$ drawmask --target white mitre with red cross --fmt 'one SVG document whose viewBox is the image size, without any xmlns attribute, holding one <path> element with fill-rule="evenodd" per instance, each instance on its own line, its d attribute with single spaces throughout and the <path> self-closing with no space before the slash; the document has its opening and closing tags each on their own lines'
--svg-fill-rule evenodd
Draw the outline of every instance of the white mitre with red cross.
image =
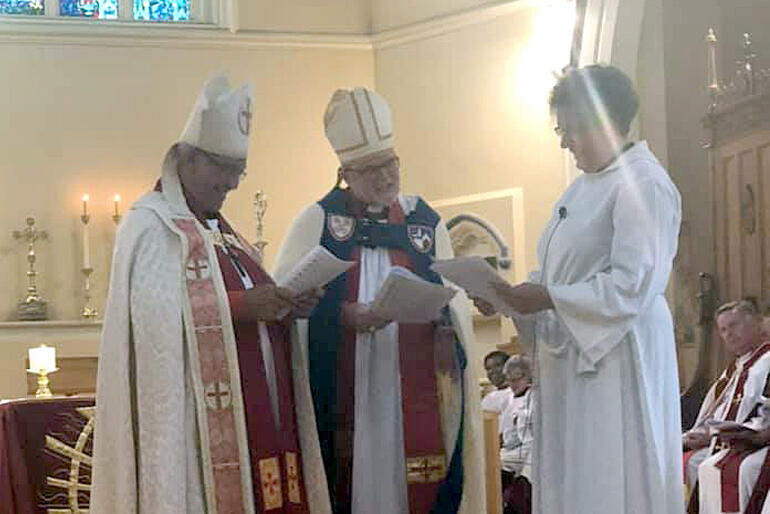
<svg viewBox="0 0 770 514">
<path fill-rule="evenodd" d="M 208 152 L 236 159 L 246 159 L 248 151 L 254 99 L 253 85 L 247 83 L 237 89 L 231 89 L 227 75 L 223 73 L 212 78 L 205 84 L 180 137 L 180 142 L 184 142 Z"/>
<path fill-rule="evenodd" d="M 336 90 L 328 104 L 324 119 L 325 134 L 343 165 L 369 155 L 394 147 L 393 125 L 391 111 L 385 99 L 375 92 L 364 88 L 356 88 L 352 90 Z"/>
</svg>

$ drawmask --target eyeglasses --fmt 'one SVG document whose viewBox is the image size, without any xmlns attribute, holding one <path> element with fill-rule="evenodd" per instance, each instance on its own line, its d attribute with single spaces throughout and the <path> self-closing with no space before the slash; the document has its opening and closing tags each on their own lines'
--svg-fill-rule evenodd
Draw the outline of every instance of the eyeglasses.
<svg viewBox="0 0 770 514">
<path fill-rule="evenodd" d="M 396 156 L 380 164 L 359 168 L 346 168 L 346 171 L 368 177 L 380 173 L 394 173 L 399 171 L 400 165 L 400 159 Z"/>
</svg>

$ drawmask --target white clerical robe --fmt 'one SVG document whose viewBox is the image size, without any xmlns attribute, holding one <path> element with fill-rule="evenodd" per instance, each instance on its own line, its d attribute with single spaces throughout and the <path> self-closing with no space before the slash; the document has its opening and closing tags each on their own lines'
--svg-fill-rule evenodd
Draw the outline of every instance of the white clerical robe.
<svg viewBox="0 0 770 514">
<path fill-rule="evenodd" d="M 542 235 L 538 247 L 540 269 L 529 280 L 546 285 L 556 308 L 528 316 L 514 316 L 523 343 L 535 344 L 538 364 L 537 410 L 533 478 L 533 512 L 544 514 L 674 514 L 683 512 L 681 429 L 677 361 L 672 320 L 664 295 L 676 249 L 681 217 L 681 197 L 666 172 L 644 143 L 637 143 L 603 171 L 579 176 L 555 205 L 552 217 Z"/>
<path fill-rule="evenodd" d="M 176 171 L 167 167 L 162 176 L 163 192 L 150 192 L 137 201 L 121 223 L 114 252 L 109 294 L 100 344 L 92 487 L 90 512 L 124 514 L 202 514 L 207 512 L 206 497 L 212 502 L 213 489 L 207 491 L 202 480 L 203 459 L 196 412 L 206 406 L 197 405 L 186 339 L 189 317 L 183 317 L 184 244 L 171 219 L 180 217 L 194 220 L 184 201 Z M 295 406 L 308 504 L 312 513 L 327 514 L 331 511 L 323 469 L 307 375 L 302 353 L 296 347 L 293 353 Z M 225 337 L 234 340 L 229 307 L 213 244 L 203 229 L 204 237 L 217 293 Z M 246 497 L 252 497 L 249 459 L 247 452 L 241 459 L 242 481 L 248 489 Z M 239 385 L 232 385 L 234 410 L 243 411 Z M 246 444 L 245 421 L 235 424 L 241 444 Z M 256 507 L 247 505 L 245 512 L 254 512 Z"/>
<path fill-rule="evenodd" d="M 503 470 L 515 473 L 523 476 L 531 482 L 532 478 L 531 466 L 532 460 L 531 454 L 533 441 L 534 406 L 532 390 L 530 387 L 523 395 L 517 397 L 513 396 L 502 417 L 501 429 L 503 442 L 500 452 L 501 463 Z"/>
<path fill-rule="evenodd" d="M 736 362 L 736 369 L 725 389 L 725 397 L 727 401 L 721 402 L 714 412 L 714 420 L 724 420 L 734 399 L 740 402 L 734 421 L 754 430 L 761 430 L 770 425 L 770 398 L 764 397 L 764 391 L 770 371 L 770 352 L 764 354 L 750 367 L 746 381 L 742 390 L 737 389 L 738 379 L 744 368 L 745 363 L 751 359 L 753 352 L 739 357 Z M 722 509 L 721 471 L 716 465 L 727 453 L 728 449 L 722 449 L 704 460 L 698 469 L 700 514 L 718 514 L 731 511 Z M 751 454 L 741 462 L 738 474 L 739 486 L 739 512 L 743 512 L 750 498 L 766 456 L 767 447 Z M 766 501 L 761 514 L 770 514 L 770 502 Z M 759 407 L 756 416 L 750 417 L 755 407 Z"/>
<path fill-rule="evenodd" d="M 514 397 L 510 387 L 504 389 L 500 389 L 489 392 L 481 399 L 481 407 L 482 411 L 494 412 L 498 414 L 498 425 L 499 433 L 503 434 L 503 428 L 510 422 L 509 415 L 509 407 Z"/>
<path fill-rule="evenodd" d="M 393 323 L 374 333 L 358 333 L 356 339 L 355 392 L 352 503 L 352 514 L 407 514 L 408 510 L 401 399 L 397 324 Z M 463 456 L 464 478 L 461 514 L 476 514 L 485 512 L 481 422 L 478 389 L 473 367 L 470 363 L 464 374 L 464 385 L 466 394 Z M 306 253 L 319 244 L 325 221 L 324 212 L 318 204 L 312 204 L 296 218 L 279 253 L 274 274 L 277 280 L 286 275 Z M 385 248 L 361 248 L 358 302 L 371 303 L 391 268 L 389 253 Z M 444 432 L 446 455 L 451 455 L 460 418 L 458 387 L 439 382 L 442 426 L 450 428 Z M 460 290 L 449 305 L 453 323 L 470 362 L 476 361 L 473 334 L 467 297 Z M 443 222 L 439 222 L 435 232 L 436 259 L 447 259 L 453 255 L 449 234 Z M 406 216 L 413 211 L 418 197 L 399 195 L 399 201 Z M 297 324 L 297 335 L 307 353 L 307 322 L 300 320 Z"/>
<path fill-rule="evenodd" d="M 710 388 L 702 403 L 696 420 L 688 433 L 699 433 L 708 435 L 709 427 L 705 424 L 709 420 L 713 420 L 718 406 L 725 401 L 731 401 L 728 397 L 728 370 L 724 370 L 720 377 Z M 698 467 L 711 455 L 711 450 L 710 445 L 694 451 L 687 460 L 684 479 L 690 493 L 692 493 L 698 480 Z M 717 396 L 717 386 L 724 381 L 724 386 L 720 394 Z"/>
</svg>

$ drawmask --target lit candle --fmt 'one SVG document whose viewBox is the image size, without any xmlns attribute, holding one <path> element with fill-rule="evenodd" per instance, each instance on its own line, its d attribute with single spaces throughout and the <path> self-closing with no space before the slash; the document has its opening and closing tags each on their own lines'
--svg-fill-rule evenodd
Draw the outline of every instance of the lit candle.
<svg viewBox="0 0 770 514">
<path fill-rule="evenodd" d="M 30 348 L 28 351 L 30 367 L 30 370 L 37 373 L 42 371 L 47 372 L 51 372 L 56 370 L 55 347 L 49 347 L 44 344 L 35 348 Z"/>
<path fill-rule="evenodd" d="M 119 194 L 114 195 L 114 216 L 119 218 L 120 214 L 120 202 L 121 198 Z"/>
<path fill-rule="evenodd" d="M 88 214 L 87 207 L 89 199 L 89 195 L 83 195 L 83 219 L 82 217 L 83 225 L 83 263 L 82 265 L 83 269 L 90 269 L 90 244 L 89 237 L 88 218 Z"/>
</svg>

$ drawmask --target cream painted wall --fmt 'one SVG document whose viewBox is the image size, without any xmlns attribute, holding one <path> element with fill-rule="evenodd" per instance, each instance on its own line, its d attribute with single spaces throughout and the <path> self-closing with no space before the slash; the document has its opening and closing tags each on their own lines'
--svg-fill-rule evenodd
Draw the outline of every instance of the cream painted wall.
<svg viewBox="0 0 770 514">
<path fill-rule="evenodd" d="M 511 3 L 511 0 L 417 0 L 371 0 L 372 30 L 376 32 L 408 25 L 422 21 L 460 12 L 471 10 L 480 6 L 498 4 Z"/>
<path fill-rule="evenodd" d="M 369 0 L 284 0 L 280 1 L 260 0 L 238 0 L 239 29 L 284 32 L 343 33 L 368 34 L 371 29 L 371 6 Z"/>
<path fill-rule="evenodd" d="M 405 191 L 422 193 L 429 201 L 522 186 L 526 213 L 524 243 L 528 270 L 535 266 L 535 249 L 539 234 L 564 186 L 563 154 L 559 149 L 548 110 L 547 96 L 554 79 L 550 71 L 563 65 L 545 48 L 554 28 L 539 16 L 537 7 L 526 7 L 497 19 L 439 36 L 376 50 L 376 80 L 378 91 L 388 99 L 394 111 L 397 149 L 402 159 L 402 183 Z M 479 352 L 489 351 L 502 341 L 485 337 Z M 489 220 L 503 226 L 504 220 Z M 565 60 L 569 44 L 563 46 Z"/>
<path fill-rule="evenodd" d="M 273 255 L 291 218 L 302 206 L 327 191 L 335 177 L 336 161 L 323 135 L 321 119 L 329 96 L 336 88 L 353 84 L 373 86 L 373 52 L 365 50 L 303 48 L 210 49 L 103 47 L 72 45 L 23 45 L 5 44 L 0 47 L 0 67 L 5 70 L 5 94 L 0 96 L 0 111 L 4 114 L 0 129 L 0 183 L 0 269 L 0 319 L 12 319 L 25 285 L 24 245 L 11 239 L 11 230 L 22 228 L 26 216 L 34 215 L 51 237 L 38 245 L 41 293 L 50 301 L 51 319 L 77 319 L 81 303 L 79 210 L 82 193 L 91 194 L 93 281 L 96 305 L 103 307 L 114 231 L 111 215 L 113 194 L 122 194 L 124 208 L 154 184 L 164 152 L 179 134 L 203 81 L 218 70 L 230 70 L 235 81 L 250 79 L 257 85 L 256 126 L 253 138 L 247 178 L 226 203 L 225 212 L 246 236 L 255 238 L 251 204 L 254 192 L 261 187 L 268 194 L 270 205 L 266 220 L 269 257 Z"/>
</svg>

